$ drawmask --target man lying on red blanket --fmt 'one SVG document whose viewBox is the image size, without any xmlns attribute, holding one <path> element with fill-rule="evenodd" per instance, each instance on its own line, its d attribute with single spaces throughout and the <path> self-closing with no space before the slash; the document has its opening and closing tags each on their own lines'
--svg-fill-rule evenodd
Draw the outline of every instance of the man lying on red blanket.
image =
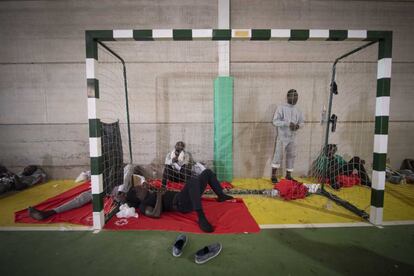
<svg viewBox="0 0 414 276">
<path fill-rule="evenodd" d="M 203 211 L 201 203 L 201 197 L 207 186 L 208 183 L 217 196 L 219 202 L 225 201 L 234 198 L 225 194 L 215 174 L 209 169 L 204 169 L 200 174 L 193 173 L 187 180 L 184 187 L 180 192 L 172 191 L 160 190 L 156 192 L 150 191 L 148 183 L 142 180 L 142 184 L 131 188 L 125 193 L 120 191 L 115 193 L 116 199 L 122 203 L 126 202 L 129 206 L 137 208 L 145 215 L 150 217 L 159 218 L 162 211 L 177 211 L 184 213 L 196 211 L 198 216 L 198 222 L 200 229 L 206 232 L 213 232 L 214 230 L 212 226 L 208 221 Z M 45 219 L 57 213 L 70 210 L 81 206 L 89 202 L 91 197 L 84 193 L 81 194 L 73 200 L 58 207 L 52 210 L 48 210 L 40 211 L 30 206 L 29 213 L 32 218 L 39 220 Z M 118 191 L 117 187 L 113 190 Z"/>
<path fill-rule="evenodd" d="M 56 214 L 66 212 L 83 206 L 88 203 L 92 202 L 92 195 L 91 188 L 67 202 L 53 209 L 49 210 L 45 210 L 41 211 L 33 207 L 29 207 L 28 210 L 30 217 L 37 220 L 41 220 L 46 219 Z M 121 203 L 122 199 L 122 194 L 126 194 L 131 191 L 132 183 L 132 178 L 133 168 L 132 163 L 124 166 L 124 172 L 123 181 L 122 185 L 116 186 L 113 190 L 111 195 L 115 201 Z"/>
<path fill-rule="evenodd" d="M 233 197 L 225 194 L 215 174 L 209 169 L 204 169 L 199 175 L 193 174 L 187 178 L 184 188 L 180 192 L 160 190 L 155 193 L 151 193 L 144 187 L 137 187 L 139 191 L 137 193 L 141 199 L 141 202 L 139 207 L 141 212 L 147 216 L 158 218 L 161 214 L 162 211 L 178 211 L 182 213 L 187 213 L 192 211 L 196 211 L 198 216 L 198 222 L 200 229 L 206 232 L 213 232 L 214 230 L 212 226 L 208 221 L 203 211 L 201 201 L 201 197 L 207 186 L 208 183 L 213 191 L 218 196 L 217 201 L 222 202 L 233 198 Z"/>
</svg>

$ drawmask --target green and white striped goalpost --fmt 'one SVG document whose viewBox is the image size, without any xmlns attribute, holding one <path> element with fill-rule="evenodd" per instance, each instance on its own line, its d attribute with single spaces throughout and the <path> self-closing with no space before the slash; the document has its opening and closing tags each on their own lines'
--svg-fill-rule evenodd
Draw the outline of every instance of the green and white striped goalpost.
<svg viewBox="0 0 414 276">
<path fill-rule="evenodd" d="M 384 200 L 386 156 L 387 152 L 390 97 L 391 71 L 392 63 L 392 31 L 345 30 L 311 29 L 148 29 L 124 30 L 89 30 L 85 32 L 86 44 L 86 69 L 88 104 L 89 136 L 91 174 L 93 201 L 93 229 L 102 229 L 105 223 L 103 207 L 104 194 L 103 183 L 103 163 L 101 141 L 102 136 L 99 109 L 99 82 L 97 78 L 98 62 L 98 41 L 116 41 L 120 40 L 143 41 L 184 41 L 201 40 L 224 41 L 236 40 L 267 41 L 279 40 L 294 41 L 377 41 L 379 46 L 377 70 L 377 88 L 375 114 L 375 128 L 370 216 L 370 220 L 373 224 L 382 225 Z M 226 152 L 232 153 L 231 143 Z M 222 134 L 220 139 L 226 138 Z M 215 139 L 215 143 L 221 142 Z"/>
</svg>

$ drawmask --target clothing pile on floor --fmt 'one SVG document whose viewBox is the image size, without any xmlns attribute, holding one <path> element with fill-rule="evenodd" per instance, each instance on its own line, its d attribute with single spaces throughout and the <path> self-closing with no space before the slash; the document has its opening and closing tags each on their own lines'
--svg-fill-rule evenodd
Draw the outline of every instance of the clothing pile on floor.
<svg viewBox="0 0 414 276">
<path fill-rule="evenodd" d="M 357 174 L 345 175 L 341 174 L 336 177 L 336 183 L 338 186 L 334 188 L 347 188 L 352 187 L 356 185 L 361 185 L 361 179 Z M 331 186 L 329 179 L 327 179 L 324 181 L 323 179 L 319 179 L 319 180 L 321 183 L 325 183 L 330 186 Z"/>
<path fill-rule="evenodd" d="M 10 171 L 4 166 L 0 164 L 0 194 L 2 194 L 14 190 L 22 190 L 35 185 L 46 182 L 47 178 L 46 174 L 43 169 L 38 166 L 32 165 L 25 167 L 22 172 L 16 174 Z"/>
<path fill-rule="evenodd" d="M 320 189 L 320 184 L 306 184 L 293 180 L 282 179 L 282 180 L 277 183 L 274 185 L 274 189 L 278 191 L 277 195 L 281 197 L 286 200 L 292 200 L 305 198 L 308 194 L 318 193 Z"/>
<path fill-rule="evenodd" d="M 396 184 L 406 183 L 409 184 L 414 184 L 414 159 L 404 159 L 399 170 L 394 170 L 391 166 L 387 164 L 386 169 L 386 180 L 391 183 Z"/>
</svg>

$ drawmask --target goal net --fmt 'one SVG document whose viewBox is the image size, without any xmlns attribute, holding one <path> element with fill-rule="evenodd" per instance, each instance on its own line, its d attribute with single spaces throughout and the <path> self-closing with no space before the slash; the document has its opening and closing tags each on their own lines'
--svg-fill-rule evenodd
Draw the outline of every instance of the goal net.
<svg viewBox="0 0 414 276">
<path fill-rule="evenodd" d="M 161 182 L 182 182 L 194 172 L 197 163 L 216 172 L 220 180 L 232 182 L 238 191 L 245 189 L 254 194 L 262 194 L 262 190 L 269 190 L 273 187 L 270 181 L 271 165 L 274 153 L 277 130 L 272 121 L 276 107 L 286 102 L 286 92 L 292 88 L 298 90 L 299 98 L 296 106 L 304 115 L 304 125 L 296 134 L 296 157 L 292 176 L 299 181 L 307 183 L 321 183 L 324 190 L 330 193 L 321 209 L 334 210 L 335 196 L 365 212 L 370 205 L 370 185 L 360 185 L 365 176 L 359 175 L 363 168 L 367 177 L 371 178 L 373 145 L 376 73 L 376 47 L 368 47 L 339 61 L 336 67 L 335 81 L 338 93 L 333 96 L 331 114 L 329 110 L 330 89 L 332 78 L 332 63 L 336 58 L 365 43 L 349 42 L 338 48 L 338 42 L 277 42 L 284 47 L 289 47 L 296 51 L 306 52 L 310 43 L 312 47 L 326 47 L 328 53 L 319 61 L 302 63 L 289 61 L 281 62 L 266 61 L 266 57 L 274 58 L 269 47 L 265 52 L 249 53 L 248 57 L 242 56 L 252 47 L 241 41 L 232 43 L 231 49 L 236 53 L 230 64 L 232 78 L 223 80 L 217 79 L 217 41 L 161 41 L 143 42 L 110 41 L 98 44 L 99 108 L 102 123 L 118 126 L 109 140 L 103 134 L 104 180 L 105 191 L 109 192 L 114 186 L 122 184 L 122 165 L 128 163 L 142 166 L 147 178 Z M 334 147 L 338 161 L 331 164 L 327 155 L 327 147 Z M 284 179 L 286 168 L 284 160 L 278 172 L 278 180 Z M 327 138 L 326 129 L 329 118 L 331 121 Z M 218 133 L 227 135 L 225 139 L 218 139 Z M 180 141 L 185 142 L 177 148 L 176 144 Z M 345 212 L 338 215 L 350 216 Z M 224 147 L 224 152 L 217 154 Z"/>
</svg>

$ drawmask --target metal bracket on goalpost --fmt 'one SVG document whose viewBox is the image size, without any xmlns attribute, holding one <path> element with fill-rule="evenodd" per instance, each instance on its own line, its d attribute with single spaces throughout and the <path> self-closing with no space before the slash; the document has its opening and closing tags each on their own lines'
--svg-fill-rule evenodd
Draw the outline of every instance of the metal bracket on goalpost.
<svg viewBox="0 0 414 276">
<path fill-rule="evenodd" d="M 375 124 L 372 184 L 370 216 L 370 221 L 377 225 L 382 224 L 384 199 L 386 154 L 387 154 L 391 75 L 392 55 L 392 31 L 345 30 L 311 29 L 150 29 L 124 30 L 94 30 L 86 31 L 85 37 L 86 47 L 86 69 L 88 104 L 89 135 L 91 174 L 93 201 L 93 224 L 95 229 L 101 229 L 104 224 L 103 200 L 104 196 L 103 189 L 103 166 L 101 142 L 101 127 L 99 109 L 99 80 L 97 79 L 98 55 L 97 42 L 123 40 L 148 41 L 165 40 L 169 41 L 198 40 L 229 41 L 231 40 L 262 41 L 287 40 L 292 41 L 343 41 L 347 40 L 366 41 L 374 41 L 379 43 L 377 74 L 377 89 L 375 115 Z M 215 127 L 218 122 L 214 122 Z"/>
</svg>

